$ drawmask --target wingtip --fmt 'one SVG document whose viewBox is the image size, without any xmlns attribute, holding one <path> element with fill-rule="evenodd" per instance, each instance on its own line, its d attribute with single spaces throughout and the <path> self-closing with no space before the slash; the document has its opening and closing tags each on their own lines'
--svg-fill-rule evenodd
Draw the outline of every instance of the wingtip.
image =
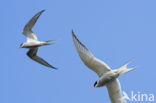
<svg viewBox="0 0 156 103">
<path fill-rule="evenodd" d="M 54 67 L 50 67 L 53 69 L 58 70 L 58 68 Z"/>
<path fill-rule="evenodd" d="M 46 10 L 44 9 L 42 10 L 40 11 L 43 12 Z"/>
<path fill-rule="evenodd" d="M 77 38 L 72 28 L 72 36 L 77 39 Z"/>
<path fill-rule="evenodd" d="M 72 35 L 75 35 L 73 29 L 72 30 Z"/>
<path fill-rule="evenodd" d="M 51 65 L 49 67 L 53 69 L 57 70 L 59 69 Z"/>
<path fill-rule="evenodd" d="M 39 14 L 41 15 L 45 10 L 46 9 L 44 9 L 40 11 Z"/>
</svg>

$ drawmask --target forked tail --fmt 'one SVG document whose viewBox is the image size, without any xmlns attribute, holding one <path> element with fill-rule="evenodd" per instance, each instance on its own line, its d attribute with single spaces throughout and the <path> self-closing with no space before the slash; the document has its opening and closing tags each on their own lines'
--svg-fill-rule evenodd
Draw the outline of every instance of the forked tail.
<svg viewBox="0 0 156 103">
<path fill-rule="evenodd" d="M 118 67 L 117 71 L 119 74 L 123 74 L 128 72 L 134 69 L 135 69 L 135 67 L 129 68 L 126 66 L 133 60 L 131 60 L 129 61 L 124 64 L 119 68 Z"/>
<path fill-rule="evenodd" d="M 57 41 L 55 40 L 48 40 L 50 41 L 46 41 L 42 44 L 44 45 L 48 45 L 53 44 Z"/>
<path fill-rule="evenodd" d="M 48 44 L 52 44 L 56 42 L 56 40 L 50 40 L 46 41 Z"/>
</svg>

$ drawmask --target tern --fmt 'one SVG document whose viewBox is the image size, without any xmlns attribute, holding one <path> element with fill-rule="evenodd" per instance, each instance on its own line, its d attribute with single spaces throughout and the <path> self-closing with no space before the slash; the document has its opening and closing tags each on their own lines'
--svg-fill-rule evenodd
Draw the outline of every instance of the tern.
<svg viewBox="0 0 156 103">
<path fill-rule="evenodd" d="M 27 37 L 27 41 L 26 42 L 21 44 L 20 47 L 21 48 L 29 48 L 29 51 L 27 52 L 27 56 L 31 58 L 33 60 L 43 65 L 51 68 L 56 69 L 55 67 L 51 65 L 41 58 L 42 57 L 37 56 L 38 49 L 40 46 L 49 45 L 54 43 L 54 41 L 50 40 L 52 41 L 38 41 L 37 37 L 33 31 L 32 30 L 32 29 L 35 24 L 37 20 L 40 16 L 45 10 L 43 10 L 39 12 L 34 16 L 30 19 L 30 20 L 25 26 L 23 30 L 23 34 Z"/>
<path fill-rule="evenodd" d="M 77 51 L 81 59 L 88 68 L 89 68 L 95 72 L 96 72 L 99 77 L 99 81 L 98 79 L 94 84 L 94 88 L 99 87 L 106 86 L 109 94 L 110 100 L 111 98 L 112 103 L 126 103 L 126 102 L 122 96 L 120 83 L 118 79 L 116 78 L 118 77 L 122 74 L 123 74 L 130 71 L 134 69 L 135 68 L 127 68 L 127 66 L 130 62 L 130 61 L 126 63 L 119 68 L 115 70 L 112 70 L 109 66 L 99 59 L 94 56 L 86 47 L 86 46 L 81 43 L 75 35 L 73 31 L 72 32 L 72 38 Z"/>
</svg>

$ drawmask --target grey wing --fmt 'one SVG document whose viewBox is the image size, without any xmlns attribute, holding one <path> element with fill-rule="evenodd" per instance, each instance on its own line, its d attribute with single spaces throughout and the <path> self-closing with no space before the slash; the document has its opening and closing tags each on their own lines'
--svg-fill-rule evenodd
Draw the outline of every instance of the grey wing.
<svg viewBox="0 0 156 103">
<path fill-rule="evenodd" d="M 37 56 L 37 54 L 38 48 L 31 48 L 27 53 L 28 56 L 33 60 L 45 66 L 55 69 L 58 69 L 54 67 L 41 58 L 42 57 Z"/>
<path fill-rule="evenodd" d="M 37 40 L 37 38 L 35 34 L 32 30 L 32 28 L 38 19 L 39 17 L 45 10 L 43 10 L 39 12 L 34 16 L 30 19 L 30 20 L 25 26 L 23 30 L 23 34 L 29 39 Z"/>
<path fill-rule="evenodd" d="M 126 102 L 122 96 L 121 92 L 121 88 L 120 83 L 118 79 L 116 79 L 105 86 L 107 86 L 107 88 L 109 95 L 110 98 L 112 103 L 126 103 Z"/>
<path fill-rule="evenodd" d="M 75 46 L 78 52 L 81 59 L 84 63 L 84 64 L 95 72 L 99 75 L 99 77 L 103 75 L 105 73 L 111 70 L 109 66 L 107 65 L 102 61 L 93 56 L 93 54 L 81 43 L 75 35 L 73 31 L 72 32 L 72 36 L 74 43 Z"/>
</svg>

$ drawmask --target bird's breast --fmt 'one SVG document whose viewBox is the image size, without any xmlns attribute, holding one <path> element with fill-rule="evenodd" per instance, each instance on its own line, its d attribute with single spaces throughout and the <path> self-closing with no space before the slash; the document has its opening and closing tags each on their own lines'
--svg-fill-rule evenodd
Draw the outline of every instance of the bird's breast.
<svg viewBox="0 0 156 103">
<path fill-rule="evenodd" d="M 99 86 L 102 87 L 100 86 L 105 86 L 107 84 L 111 82 L 118 77 L 117 76 L 115 73 L 111 73 L 109 74 L 104 74 L 99 80 Z"/>
</svg>

